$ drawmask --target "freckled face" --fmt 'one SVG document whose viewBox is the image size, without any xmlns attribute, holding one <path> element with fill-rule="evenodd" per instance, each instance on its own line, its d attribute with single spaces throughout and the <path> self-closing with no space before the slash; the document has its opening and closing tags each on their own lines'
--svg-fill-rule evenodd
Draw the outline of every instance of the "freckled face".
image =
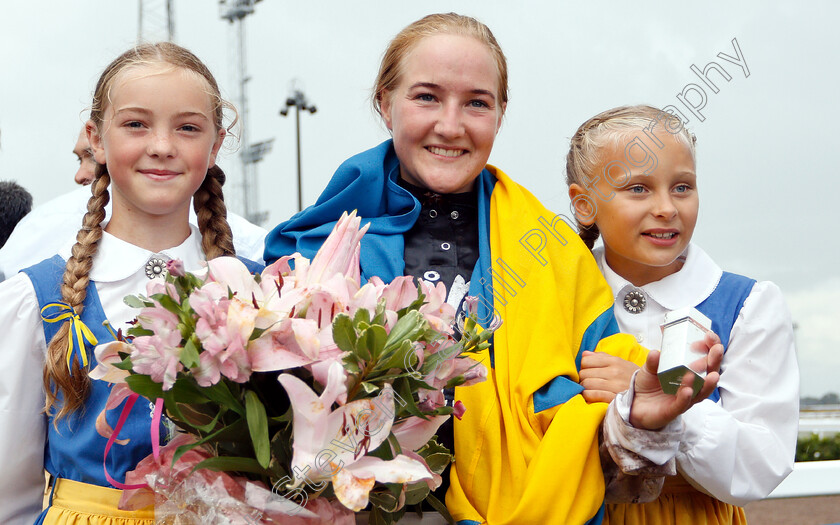
<svg viewBox="0 0 840 525">
<path fill-rule="evenodd" d="M 471 37 L 451 35 L 436 35 L 422 39 L 402 61 L 399 83 L 393 91 L 383 93 L 382 112 L 386 125 L 393 135 L 394 145 L 400 164 L 401 177 L 411 183 L 438 193 L 457 193 L 469 191 L 488 160 L 504 111 L 504 105 L 498 99 L 499 72 L 492 55 L 486 45 Z"/>
<path fill-rule="evenodd" d="M 603 175 L 589 190 L 574 183 L 570 189 L 572 199 L 576 193 L 587 193 L 597 206 L 594 222 L 600 231 L 604 243 L 606 261 L 614 271 L 637 286 L 659 280 L 679 270 L 683 264 L 678 259 L 690 242 L 697 220 L 699 205 L 694 159 L 689 148 L 674 136 L 660 137 L 664 145 L 662 149 L 654 149 L 658 162 L 656 169 L 648 175 L 643 174 L 644 168 L 630 167 L 630 176 L 620 188 L 613 188 Z M 599 170 L 612 161 L 624 161 L 624 147 L 606 150 Z M 586 216 L 590 210 L 579 209 L 578 216 Z M 592 224 L 592 218 L 580 221 L 585 225 Z M 608 201 L 601 197 L 614 194 Z"/>
<path fill-rule="evenodd" d="M 224 130 L 217 130 L 214 122 L 213 107 L 206 81 L 195 73 L 182 69 L 151 65 L 128 69 L 115 76 L 102 123 L 99 130 L 89 124 L 88 135 L 97 162 L 106 165 L 112 181 L 114 216 L 124 211 L 154 216 L 173 215 L 186 220 L 191 198 L 202 183 L 208 169 L 215 164 L 216 155 L 224 137 Z"/>
</svg>

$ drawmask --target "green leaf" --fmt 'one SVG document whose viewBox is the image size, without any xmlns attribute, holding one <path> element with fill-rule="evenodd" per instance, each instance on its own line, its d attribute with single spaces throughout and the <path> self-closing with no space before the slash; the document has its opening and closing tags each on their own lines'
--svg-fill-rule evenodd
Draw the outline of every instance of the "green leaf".
<svg viewBox="0 0 840 525">
<path fill-rule="evenodd" d="M 409 305 L 401 310 L 397 311 L 398 316 L 402 317 L 404 315 L 408 312 L 418 310 L 422 305 L 426 303 L 426 296 L 422 293 L 422 289 L 418 283 L 417 288 L 418 294 L 418 298 Z"/>
<path fill-rule="evenodd" d="M 365 393 L 369 394 L 375 392 L 380 389 L 380 387 L 369 382 L 366 381 L 361 383 L 361 388 L 363 389 Z"/>
<path fill-rule="evenodd" d="M 134 374 L 126 377 L 126 382 L 132 391 L 149 399 L 154 400 L 163 397 L 163 393 L 162 384 L 153 381 L 150 376 L 139 374 Z"/>
<path fill-rule="evenodd" d="M 424 377 L 434 370 L 438 368 L 443 361 L 447 360 L 460 353 L 461 349 L 460 344 L 456 344 L 441 350 L 434 354 L 427 356 L 420 371 Z"/>
<path fill-rule="evenodd" d="M 190 403 L 179 397 L 176 393 L 174 388 L 164 392 L 163 395 L 167 412 L 172 420 L 179 424 L 183 424 L 202 433 L 212 432 L 218 425 L 219 420 L 226 410 L 206 403 L 202 404 L 196 404 Z"/>
<path fill-rule="evenodd" d="M 261 336 L 267 331 L 267 328 L 255 328 L 249 337 L 249 341 L 252 341 L 257 339 Z"/>
<path fill-rule="evenodd" d="M 121 361 L 121 362 L 113 364 L 114 367 L 119 369 L 124 370 L 132 371 L 132 363 L 130 359 L 131 358 L 126 358 Z"/>
<path fill-rule="evenodd" d="M 369 496 L 371 503 L 380 508 L 386 512 L 392 512 L 396 511 L 399 504 L 399 500 L 398 495 L 394 495 L 389 489 L 389 492 L 371 492 Z M 401 488 L 401 485 L 397 485 Z"/>
<path fill-rule="evenodd" d="M 163 308 L 177 315 L 181 312 L 181 308 L 179 304 L 167 294 L 155 294 L 155 297 Z"/>
<path fill-rule="evenodd" d="M 343 360 L 344 364 L 344 368 L 349 372 L 354 374 L 361 372 L 361 367 L 358 356 L 351 354 L 347 354 Z"/>
<path fill-rule="evenodd" d="M 199 351 L 192 337 L 190 337 L 186 342 L 180 353 L 179 359 L 183 365 L 188 368 L 193 368 L 199 366 Z"/>
<path fill-rule="evenodd" d="M 422 314 L 415 310 L 408 312 L 398 320 L 396 324 L 388 335 L 386 344 L 390 346 L 400 346 L 405 339 L 416 340 L 418 336 L 428 328 L 428 324 Z"/>
<path fill-rule="evenodd" d="M 358 324 L 363 323 L 366 325 L 371 325 L 370 313 L 367 309 L 363 308 L 359 308 L 356 312 L 354 319 L 354 324 Z"/>
<path fill-rule="evenodd" d="M 254 458 L 225 456 L 223 457 L 212 457 L 204 460 L 199 463 L 193 468 L 193 472 L 201 468 L 204 468 L 215 471 L 240 472 L 248 472 L 267 476 L 268 472 Z"/>
<path fill-rule="evenodd" d="M 435 439 L 430 439 L 424 446 L 417 450 L 417 454 L 421 456 L 432 471 L 440 475 L 445 468 L 451 461 L 453 456 L 446 447 L 438 443 Z"/>
<path fill-rule="evenodd" d="M 368 525 L 390 525 L 394 522 L 387 513 L 383 511 L 377 506 L 373 505 L 370 511 L 368 521 Z"/>
<path fill-rule="evenodd" d="M 373 325 L 369 327 L 360 335 L 357 346 L 359 353 L 362 348 L 366 348 L 371 360 L 377 360 L 382 355 L 388 335 L 383 326 Z"/>
<path fill-rule="evenodd" d="M 426 500 L 436 510 L 445 518 L 450 525 L 455 525 L 455 521 L 449 513 L 445 505 L 441 502 L 433 495 L 429 494 Z"/>
<path fill-rule="evenodd" d="M 130 328 L 126 331 L 127 335 L 136 337 L 149 336 L 155 335 L 153 331 L 144 328 L 138 324 Z"/>
<path fill-rule="evenodd" d="M 409 369 L 413 370 L 417 363 L 418 359 L 415 353 L 412 341 L 406 338 L 399 347 L 395 350 L 384 360 L 376 365 L 375 370 L 388 370 L 394 368 L 405 370 Z"/>
<path fill-rule="evenodd" d="M 401 412 L 406 411 L 410 414 L 416 416 L 426 419 L 426 417 L 417 407 L 413 395 L 413 391 L 409 383 L 410 379 L 404 377 L 395 381 L 393 385 L 395 391 L 405 402 L 405 406 L 400 406 L 397 410 L 398 416 Z"/>
<path fill-rule="evenodd" d="M 224 380 L 214 385 L 202 389 L 202 393 L 212 401 L 217 403 L 234 411 L 240 415 L 245 416 L 245 409 L 236 397 L 231 392 Z"/>
<path fill-rule="evenodd" d="M 337 346 L 342 350 L 346 352 L 355 352 L 357 340 L 358 338 L 353 323 L 349 316 L 345 314 L 337 314 L 333 321 L 333 338 Z"/>
<path fill-rule="evenodd" d="M 380 297 L 375 308 L 374 316 L 372 320 L 371 319 L 371 324 L 384 325 L 386 321 L 385 315 L 386 307 L 386 301 L 384 297 Z"/>
<path fill-rule="evenodd" d="M 139 296 L 129 295 L 124 298 L 124 303 L 130 307 L 135 308 L 141 308 L 153 306 L 155 304 L 143 297 Z"/>
<path fill-rule="evenodd" d="M 406 485 L 405 500 L 405 505 L 413 505 L 421 503 L 429 494 L 430 490 L 428 484 L 424 481 L 421 481 L 414 483 Z"/>
<path fill-rule="evenodd" d="M 205 389 L 197 385 L 194 378 L 187 376 L 182 376 L 177 378 L 171 390 L 176 399 L 181 403 L 194 404 L 204 404 L 210 400 L 201 392 Z"/>
<path fill-rule="evenodd" d="M 238 419 L 237 421 L 212 433 L 197 441 L 183 445 L 177 448 L 173 457 L 173 464 L 185 453 L 195 447 L 216 441 L 230 441 L 231 436 L 235 437 L 242 433 L 245 428 L 245 423 L 242 419 Z"/>
<path fill-rule="evenodd" d="M 254 391 L 248 390 L 245 394 L 245 399 L 246 417 L 257 461 L 264 468 L 268 467 L 271 457 L 267 418 L 265 408 Z"/>
</svg>

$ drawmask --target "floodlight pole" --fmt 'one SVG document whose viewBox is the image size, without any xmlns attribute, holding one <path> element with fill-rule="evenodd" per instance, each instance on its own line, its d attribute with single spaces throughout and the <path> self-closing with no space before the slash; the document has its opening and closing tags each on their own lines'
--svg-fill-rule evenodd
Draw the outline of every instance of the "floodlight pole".
<svg viewBox="0 0 840 525">
<path fill-rule="evenodd" d="M 302 183 L 301 150 L 300 121 L 300 110 L 306 110 L 313 114 L 317 111 L 316 106 L 310 105 L 304 93 L 300 89 L 295 89 L 291 95 L 286 100 L 285 106 L 278 112 L 281 116 L 286 117 L 290 107 L 295 107 L 296 138 L 297 168 L 298 211 L 303 210 Z"/>
</svg>

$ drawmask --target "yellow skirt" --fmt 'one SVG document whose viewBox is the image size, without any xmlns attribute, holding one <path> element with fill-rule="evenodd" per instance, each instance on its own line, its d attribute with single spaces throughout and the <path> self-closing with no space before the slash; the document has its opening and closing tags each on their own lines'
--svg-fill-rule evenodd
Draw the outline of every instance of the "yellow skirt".
<svg viewBox="0 0 840 525">
<path fill-rule="evenodd" d="M 606 515 L 603 525 L 747 525 L 744 508 L 725 503 L 701 492 L 692 487 L 681 475 L 671 478 L 667 478 L 660 497 L 652 502 L 641 504 L 610 504 L 606 506 Z"/>
<path fill-rule="evenodd" d="M 151 507 L 138 511 L 119 510 L 118 504 L 122 494 L 121 490 L 110 488 L 59 478 L 56 482 L 51 505 L 43 521 L 44 525 L 154 525 L 154 509 Z"/>
</svg>

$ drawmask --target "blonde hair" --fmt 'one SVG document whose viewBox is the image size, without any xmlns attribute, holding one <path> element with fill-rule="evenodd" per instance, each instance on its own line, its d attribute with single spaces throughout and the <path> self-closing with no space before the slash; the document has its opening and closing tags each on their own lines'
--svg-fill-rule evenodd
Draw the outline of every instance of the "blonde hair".
<svg viewBox="0 0 840 525">
<path fill-rule="evenodd" d="M 662 124 L 665 130 L 687 146 L 694 158 L 696 137 L 685 128 L 679 118 L 669 113 L 648 105 L 619 106 L 603 112 L 589 119 L 580 126 L 571 140 L 566 162 L 566 179 L 567 185 L 577 184 L 587 188 L 597 176 L 596 171 L 604 166 L 603 152 L 606 148 L 626 146 L 628 135 L 642 131 L 650 138 L 649 130 L 653 130 L 657 124 Z M 588 226 L 581 224 L 575 215 L 581 238 L 591 250 L 600 234 L 598 228 L 594 223 Z M 657 138 L 653 137 L 654 142 L 659 142 Z"/>
<path fill-rule="evenodd" d="M 217 130 L 222 129 L 224 109 L 233 107 L 221 98 L 217 83 L 207 67 L 194 55 L 186 49 L 168 42 L 153 44 L 143 44 L 126 51 L 111 63 L 104 71 L 96 84 L 90 114 L 90 118 L 101 134 L 104 123 L 104 114 L 109 102 L 114 80 L 119 74 L 129 68 L 153 65 L 168 65 L 195 73 L 207 81 L 207 92 L 213 102 L 214 123 Z M 83 221 L 65 268 L 61 287 L 62 299 L 80 316 L 90 280 L 89 275 L 103 232 L 101 224 L 105 217 L 105 207 L 110 198 L 109 192 L 110 176 L 106 165 L 97 164 L 92 192 Z M 61 404 L 54 423 L 82 407 L 89 392 L 90 380 L 77 361 L 72 360 L 73 374 L 69 371 L 66 362 L 70 324 L 64 323 L 49 343 L 43 377 L 46 394 L 46 412 Z M 231 231 L 226 219 L 226 211 L 222 191 L 226 175 L 218 166 L 209 168 L 202 184 L 194 195 L 194 205 L 202 238 L 202 248 L 207 259 L 235 254 Z"/>
<path fill-rule="evenodd" d="M 496 62 L 499 77 L 498 86 L 499 104 L 508 102 L 508 74 L 506 57 L 491 31 L 486 25 L 471 17 L 450 13 L 430 14 L 412 23 L 399 32 L 391 41 L 383 56 L 372 94 L 372 103 L 375 111 L 381 116 L 381 103 L 385 92 L 394 92 L 401 79 L 404 59 L 418 44 L 423 38 L 444 34 L 471 37 L 485 44 Z"/>
</svg>

